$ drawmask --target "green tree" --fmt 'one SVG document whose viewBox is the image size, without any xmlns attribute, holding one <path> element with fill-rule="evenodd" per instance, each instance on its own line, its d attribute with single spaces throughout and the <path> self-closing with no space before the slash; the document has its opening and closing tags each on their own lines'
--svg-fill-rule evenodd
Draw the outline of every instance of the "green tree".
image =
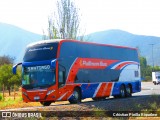
<svg viewBox="0 0 160 120">
<path fill-rule="evenodd" d="M 153 67 L 149 65 L 147 65 L 147 66 L 144 71 L 145 71 L 145 76 L 150 76 L 151 78 L 152 74 L 152 69 Z"/>
<path fill-rule="evenodd" d="M 154 66 L 154 71 L 160 71 L 160 67 L 158 66 Z"/>
<path fill-rule="evenodd" d="M 80 18 L 78 13 L 79 9 L 76 7 L 75 2 L 74 0 L 57 0 L 57 8 L 54 14 L 54 17 L 50 17 L 48 20 L 49 30 L 49 38 L 52 39 L 58 39 L 56 38 L 65 39 L 78 39 L 79 34 L 80 30 L 79 23 L 80 25 Z M 80 38 L 83 40 L 83 37 Z"/>
<path fill-rule="evenodd" d="M 9 96 L 10 94 L 10 88 L 15 85 L 20 85 L 20 75 L 21 77 L 20 72 L 19 70 L 17 75 L 13 75 L 12 70 L 12 65 L 10 64 L 5 64 L 1 66 L 0 67 L 0 84 L 4 85 L 2 84 L 4 84 L 5 88 L 6 86 L 9 92 Z"/>
<path fill-rule="evenodd" d="M 144 77 L 146 76 L 147 63 L 147 61 L 145 57 L 140 57 L 140 62 L 141 72 L 141 76 Z"/>
<path fill-rule="evenodd" d="M 140 57 L 140 61 L 141 71 L 141 76 L 147 80 L 147 79 L 150 80 L 151 80 L 152 75 L 153 67 L 149 65 L 147 65 L 147 61 L 145 57 Z M 160 67 L 158 66 L 154 66 L 154 71 L 160 71 Z"/>
</svg>

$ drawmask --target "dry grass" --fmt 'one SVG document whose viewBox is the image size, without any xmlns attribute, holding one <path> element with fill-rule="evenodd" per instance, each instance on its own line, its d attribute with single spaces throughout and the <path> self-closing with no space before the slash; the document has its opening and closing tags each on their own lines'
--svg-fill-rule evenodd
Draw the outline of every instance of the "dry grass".
<svg viewBox="0 0 160 120">
<path fill-rule="evenodd" d="M 9 109 L 20 108 L 29 107 L 36 106 L 40 106 L 42 105 L 38 102 L 34 102 L 26 103 L 22 101 L 22 96 L 21 92 L 17 91 L 16 93 L 15 91 L 15 100 L 14 97 L 14 92 L 11 92 L 11 95 L 9 96 L 8 92 L 5 92 L 5 95 L 4 100 L 0 101 L 0 110 Z"/>
</svg>

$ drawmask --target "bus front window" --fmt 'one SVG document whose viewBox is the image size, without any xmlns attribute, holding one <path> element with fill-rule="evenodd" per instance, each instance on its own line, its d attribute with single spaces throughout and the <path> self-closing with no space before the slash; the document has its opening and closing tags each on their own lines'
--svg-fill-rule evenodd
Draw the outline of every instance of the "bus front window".
<svg viewBox="0 0 160 120">
<path fill-rule="evenodd" d="M 27 67 L 23 67 L 22 72 L 23 73 L 22 76 L 22 87 L 26 89 L 41 88 L 46 88 L 54 84 L 55 84 L 55 71 L 51 70 L 49 65 L 44 65 L 46 66 L 41 66 Z"/>
</svg>

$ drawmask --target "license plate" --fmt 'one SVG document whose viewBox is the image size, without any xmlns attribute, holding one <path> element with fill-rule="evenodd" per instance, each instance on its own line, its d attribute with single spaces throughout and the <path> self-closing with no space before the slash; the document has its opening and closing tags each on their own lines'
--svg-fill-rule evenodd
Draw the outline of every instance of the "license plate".
<svg viewBox="0 0 160 120">
<path fill-rule="evenodd" d="M 41 98 L 39 96 L 35 96 L 34 99 L 35 100 L 39 100 Z"/>
</svg>

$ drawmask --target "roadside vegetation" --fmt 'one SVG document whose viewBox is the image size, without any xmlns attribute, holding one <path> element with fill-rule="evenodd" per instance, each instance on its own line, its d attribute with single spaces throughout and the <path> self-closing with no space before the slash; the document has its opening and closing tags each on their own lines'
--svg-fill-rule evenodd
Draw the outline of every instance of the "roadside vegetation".
<svg viewBox="0 0 160 120">
<path fill-rule="evenodd" d="M 140 57 L 140 62 L 141 72 L 141 76 L 144 82 L 151 82 L 152 78 L 152 71 L 160 71 L 160 66 L 154 66 L 154 67 L 150 65 L 147 64 L 147 61 L 145 57 Z"/>
<path fill-rule="evenodd" d="M 151 97 L 152 101 L 150 101 L 146 103 L 145 102 L 146 106 L 145 108 L 144 105 L 140 104 L 137 104 L 137 107 L 136 105 L 137 109 L 141 109 L 141 111 L 149 111 L 160 112 L 160 105 L 158 101 L 159 101 L 160 95 L 156 95 L 154 93 Z"/>
<path fill-rule="evenodd" d="M 13 75 L 12 70 L 12 69 L 14 58 L 13 58 L 9 56 L 0 56 L 0 92 L 2 91 L 3 98 L 5 97 L 4 95 L 4 91 L 7 90 L 9 95 L 10 95 L 11 90 L 13 87 L 14 91 L 17 87 L 19 87 L 21 83 L 21 76 L 20 67 L 18 70 L 17 75 Z"/>
<path fill-rule="evenodd" d="M 152 96 L 153 102 L 149 103 L 149 107 L 150 105 L 149 109 L 144 109 L 147 111 L 155 111 L 160 112 L 160 106 L 159 102 L 156 101 L 159 101 L 159 95 L 157 95 L 153 94 Z"/>
<path fill-rule="evenodd" d="M 5 96 L 4 99 L 2 93 L 0 93 L 0 110 L 7 109 L 21 108 L 28 107 L 37 106 L 41 106 L 41 104 L 37 102 L 33 102 L 27 103 L 23 102 L 22 97 L 21 91 L 11 92 L 10 97 L 7 91 L 5 91 L 4 96 Z"/>
<path fill-rule="evenodd" d="M 23 107 L 32 106 L 41 105 L 37 103 L 36 104 L 30 103 L 24 103 L 22 100 L 21 85 L 21 68 L 18 68 L 17 75 L 13 75 L 12 73 L 12 69 L 14 58 L 13 58 L 9 56 L 0 56 L 0 107 L 1 111 L 3 109 L 20 108 Z"/>
</svg>

